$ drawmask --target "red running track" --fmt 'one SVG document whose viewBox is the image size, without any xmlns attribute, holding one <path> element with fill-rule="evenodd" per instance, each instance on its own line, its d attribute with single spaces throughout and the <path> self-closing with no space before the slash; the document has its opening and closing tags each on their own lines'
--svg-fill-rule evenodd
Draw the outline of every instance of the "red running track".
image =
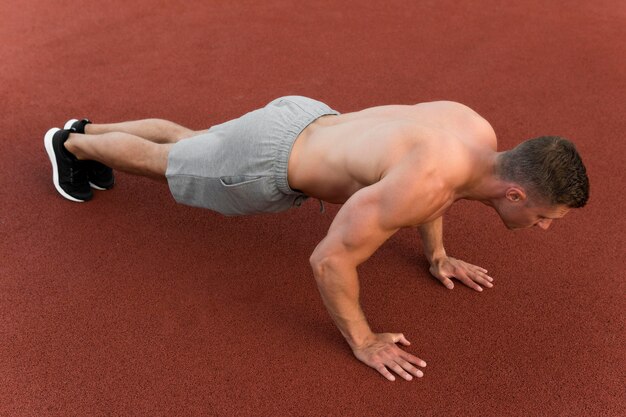
<svg viewBox="0 0 626 417">
<path fill-rule="evenodd" d="M 583 1 L 387 1 L 383 3 L 346 1 L 116 1 L 99 2 L 25 0 L 0 3 L 1 174 L 0 187 L 0 416 L 626 416 L 624 178 L 626 114 L 626 3 L 617 0 Z M 99 123 L 158 116 L 198 129 L 231 119 L 287 93 L 312 96 L 343 112 L 376 105 L 449 99 L 470 105 L 493 124 L 503 150 L 527 138 L 549 133 L 569 137 L 577 144 L 589 171 L 592 192 L 588 207 L 573 212 L 548 230 L 507 231 L 492 210 L 477 203 L 459 203 L 446 216 L 444 233 L 448 253 L 487 268 L 496 280 L 495 288 L 478 293 L 460 285 L 450 292 L 430 277 L 415 231 L 397 233 L 360 269 L 363 307 L 375 331 L 404 332 L 413 343 L 409 350 L 429 362 L 423 380 L 389 382 L 355 359 L 324 309 L 308 265 L 308 256 L 329 227 L 338 205 L 320 215 L 316 201 L 280 215 L 229 218 L 207 211 L 176 205 L 163 184 L 118 173 L 117 187 L 82 205 L 69 202 L 56 195 L 41 138 L 47 129 L 73 117 L 90 117 Z"/>
</svg>

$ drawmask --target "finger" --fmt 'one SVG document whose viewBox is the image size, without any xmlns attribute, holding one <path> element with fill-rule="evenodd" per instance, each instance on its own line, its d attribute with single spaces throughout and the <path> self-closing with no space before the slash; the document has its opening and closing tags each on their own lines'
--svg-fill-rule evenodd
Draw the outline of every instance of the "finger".
<svg viewBox="0 0 626 417">
<path fill-rule="evenodd" d="M 405 360 L 400 357 L 396 359 L 396 361 L 403 369 L 409 373 L 418 377 L 423 377 L 423 372 L 412 365 L 412 364 Z"/>
<path fill-rule="evenodd" d="M 469 264 L 472 268 L 481 272 L 485 274 L 487 274 L 488 271 L 485 269 L 476 265 Z"/>
<path fill-rule="evenodd" d="M 493 280 L 493 278 L 487 275 L 487 271 L 484 269 L 479 267 L 475 267 L 474 271 L 472 272 L 490 282 L 494 281 Z"/>
<path fill-rule="evenodd" d="M 413 379 L 412 375 L 411 375 L 407 372 L 396 362 L 394 361 L 398 359 L 392 359 L 392 362 L 385 364 L 404 379 L 409 381 Z"/>
<path fill-rule="evenodd" d="M 483 292 L 483 288 L 472 280 L 472 279 L 465 274 L 461 275 L 462 274 L 458 274 L 457 278 L 467 286 L 479 292 Z"/>
<path fill-rule="evenodd" d="M 419 358 L 407 352 L 400 350 L 400 352 L 399 356 L 405 360 L 415 365 L 423 367 L 426 367 L 426 362 Z"/>
<path fill-rule="evenodd" d="M 394 338 L 394 342 L 397 343 L 399 342 L 406 346 L 409 346 L 410 344 L 410 343 L 405 337 L 402 333 L 400 334 L 396 334 L 397 338 L 398 339 Z"/>
<path fill-rule="evenodd" d="M 449 289 L 453 289 L 454 287 L 453 281 L 444 276 L 442 277 L 438 278 L 442 284 L 448 288 Z"/>
<path fill-rule="evenodd" d="M 477 271 L 483 274 L 489 281 L 493 281 L 493 278 L 487 275 L 488 271 L 488 270 L 485 269 L 476 265 L 466 263 L 470 268 L 473 271 Z"/>
<path fill-rule="evenodd" d="M 472 280 L 489 288 L 493 287 L 493 284 L 488 280 L 486 275 L 479 273 L 471 273 L 473 274 L 468 274 L 472 279 Z"/>
<path fill-rule="evenodd" d="M 389 371 L 383 364 L 380 364 L 377 368 L 376 366 L 376 370 L 380 373 L 386 378 L 391 381 L 395 381 L 395 377 Z"/>
</svg>

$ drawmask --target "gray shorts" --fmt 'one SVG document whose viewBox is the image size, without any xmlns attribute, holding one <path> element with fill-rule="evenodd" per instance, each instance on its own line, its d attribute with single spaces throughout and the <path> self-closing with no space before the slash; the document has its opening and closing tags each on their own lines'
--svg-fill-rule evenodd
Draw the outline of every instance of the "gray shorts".
<svg viewBox="0 0 626 417">
<path fill-rule="evenodd" d="M 303 96 L 288 96 L 275 99 L 262 108 L 250 112 L 238 118 L 212 127 L 203 134 L 177 142 L 170 150 L 166 175 L 171 193 L 178 203 L 209 209 L 228 216 L 262 213 L 279 212 L 301 204 L 309 196 L 290 188 L 287 179 L 288 162 L 293 143 L 304 128 L 321 116 L 340 114 L 323 103 Z"/>
</svg>

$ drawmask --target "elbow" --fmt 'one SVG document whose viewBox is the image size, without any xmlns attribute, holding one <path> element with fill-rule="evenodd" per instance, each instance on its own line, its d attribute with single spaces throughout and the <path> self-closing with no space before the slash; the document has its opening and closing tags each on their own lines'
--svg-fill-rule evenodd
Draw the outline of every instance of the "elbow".
<svg viewBox="0 0 626 417">
<path fill-rule="evenodd" d="M 346 258 L 338 255 L 332 255 L 326 254 L 322 255 L 314 253 L 309 260 L 314 276 L 318 284 L 328 283 L 335 280 L 339 277 L 343 276 L 349 271 L 356 268 L 356 266 Z"/>
<path fill-rule="evenodd" d="M 315 278 L 318 283 L 322 282 L 326 280 L 333 275 L 332 271 L 337 269 L 336 259 L 326 254 L 320 254 L 314 252 L 311 256 L 309 260 L 313 273 Z"/>
<path fill-rule="evenodd" d="M 315 252 L 309 257 L 309 262 L 316 280 L 323 276 L 325 271 L 328 258 L 323 256 Z"/>
</svg>

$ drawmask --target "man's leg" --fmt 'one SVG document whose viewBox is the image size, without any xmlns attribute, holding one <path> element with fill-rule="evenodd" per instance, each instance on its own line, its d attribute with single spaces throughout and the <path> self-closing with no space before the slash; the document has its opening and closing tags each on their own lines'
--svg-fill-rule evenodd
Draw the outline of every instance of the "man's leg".
<svg viewBox="0 0 626 417">
<path fill-rule="evenodd" d="M 161 119 L 143 119 L 145 120 L 130 121 L 118 123 L 106 124 L 96 124 L 92 123 L 85 125 L 85 134 L 90 135 L 98 135 L 106 133 L 121 132 L 131 134 L 152 142 L 159 143 L 174 143 L 186 138 L 194 136 L 199 133 L 170 121 Z"/>
<path fill-rule="evenodd" d="M 95 135 L 91 134 L 70 134 L 64 144 L 65 148 L 80 160 L 95 160 L 115 169 L 137 175 L 148 177 L 162 181 L 166 181 L 165 174 L 169 151 L 173 145 L 172 143 L 154 143 L 141 137 L 132 134 L 121 132 L 112 132 Z M 121 127 L 137 130 L 145 127 L 145 123 L 131 122 L 125 122 L 117 125 L 127 125 Z M 152 139 L 161 137 L 155 131 Z M 92 127 L 89 123 L 86 127 Z M 143 131 L 148 132 L 149 128 Z"/>
</svg>

